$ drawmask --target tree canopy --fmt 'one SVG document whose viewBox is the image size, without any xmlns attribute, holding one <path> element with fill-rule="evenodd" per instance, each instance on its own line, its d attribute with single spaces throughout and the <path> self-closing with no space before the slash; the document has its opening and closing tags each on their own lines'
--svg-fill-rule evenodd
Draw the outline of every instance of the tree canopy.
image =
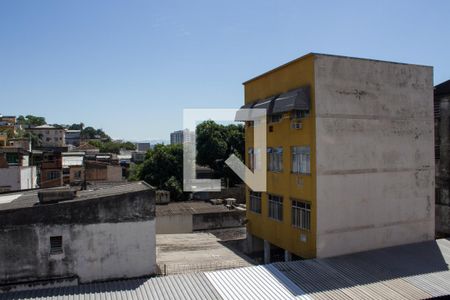
<svg viewBox="0 0 450 300">
<path fill-rule="evenodd" d="M 121 149 L 130 150 L 135 150 L 136 148 L 134 144 L 130 142 L 105 141 L 105 142 L 98 140 L 93 140 L 88 143 L 98 148 L 100 152 L 105 153 L 112 153 L 119 154 Z"/>
<path fill-rule="evenodd" d="M 227 158 L 233 153 L 240 158 L 244 157 L 244 129 L 242 125 L 222 125 L 218 124 L 213 121 L 205 121 L 197 126 L 196 134 L 197 152 L 196 164 L 210 167 L 214 172 L 215 178 L 226 178 L 231 185 L 241 181 L 224 163 Z M 142 164 L 133 166 L 130 172 L 130 180 L 144 180 L 150 184 L 160 189 L 170 190 L 172 199 L 181 200 L 186 199 L 187 194 L 182 192 L 183 186 L 183 145 L 166 145 L 158 144 L 152 149 L 148 151 L 145 161 Z"/>
<path fill-rule="evenodd" d="M 96 129 L 93 127 L 89 126 L 81 130 L 81 137 L 84 139 L 102 139 L 110 141 L 112 139 L 101 129 Z"/>
<path fill-rule="evenodd" d="M 20 125 L 39 126 L 47 124 L 45 118 L 31 115 L 28 115 L 24 117 L 25 116 L 21 115 L 17 118 L 17 123 L 22 124 Z"/>
<path fill-rule="evenodd" d="M 215 173 L 215 177 L 220 178 L 225 178 L 229 180 L 230 184 L 234 184 L 240 182 L 240 180 L 237 176 L 225 163 L 231 154 L 235 154 L 238 158 L 243 159 L 245 150 L 244 133 L 244 128 L 242 124 L 234 125 L 236 124 L 224 125 L 218 124 L 210 120 L 202 123 L 197 126 L 196 131 L 197 164 L 210 167 Z"/>
<path fill-rule="evenodd" d="M 151 185 L 159 189 L 162 189 L 170 191 L 172 199 L 181 200 L 186 199 L 186 194 L 182 191 L 183 173 L 183 149 L 182 145 L 169 145 L 157 144 L 154 148 L 148 151 L 145 160 L 142 164 L 135 166 L 131 173 L 131 179 L 144 180 Z"/>
</svg>

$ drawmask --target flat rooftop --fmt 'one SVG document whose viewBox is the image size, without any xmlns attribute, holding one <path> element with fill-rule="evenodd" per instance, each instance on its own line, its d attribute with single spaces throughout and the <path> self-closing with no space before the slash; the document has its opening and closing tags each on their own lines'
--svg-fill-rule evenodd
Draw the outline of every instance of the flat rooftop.
<svg viewBox="0 0 450 300">
<path fill-rule="evenodd" d="M 342 55 L 329 54 L 323 53 L 310 52 L 302 56 L 292 60 L 279 66 L 272 69 L 254 77 L 242 83 L 245 85 L 248 83 L 265 76 L 266 75 L 283 68 L 296 62 L 304 59 L 311 56 L 323 56 L 343 58 L 345 59 L 362 60 L 376 62 L 393 64 L 408 65 L 412 65 L 424 67 L 428 67 L 432 68 L 432 66 L 423 65 L 398 62 L 383 60 L 374 59 L 368 58 L 354 57 Z"/>
<path fill-rule="evenodd" d="M 0 293 L 0 300 L 18 300 L 23 299 L 38 300 L 84 300 L 118 299 L 127 300 L 158 299 L 287 299 L 291 300 L 300 299 L 423 299 L 450 296 L 450 239 L 439 240 L 382 249 L 331 258 L 279 263 L 217 271 L 149 278 L 93 283 L 78 286 L 8 293 Z"/>
<path fill-rule="evenodd" d="M 156 216 L 185 215 L 189 215 L 203 213 L 226 212 L 231 211 L 223 205 L 219 204 L 220 205 L 214 205 L 208 202 L 202 201 L 185 201 L 183 202 L 171 202 L 167 204 L 160 205 L 156 205 Z"/>
<path fill-rule="evenodd" d="M 238 229 L 230 229 L 226 230 L 222 230 L 216 235 L 210 232 L 191 233 L 183 234 L 156 234 L 156 251 L 157 263 L 162 272 L 165 270 L 167 274 L 174 274 L 193 273 L 201 271 L 212 271 L 216 270 L 250 266 L 256 264 L 253 260 L 229 247 L 226 246 L 227 236 L 232 239 L 240 239 L 245 238 L 245 229 L 242 229 L 240 233 Z M 228 236 L 225 232 L 231 232 Z"/>
<path fill-rule="evenodd" d="M 76 199 L 71 200 L 67 200 L 51 204 L 45 204 L 45 206 L 54 205 L 58 205 L 62 203 L 69 203 L 111 196 L 147 190 L 152 187 L 144 182 L 124 182 L 122 183 L 115 183 L 112 185 L 103 186 L 99 185 L 88 186 L 88 190 L 78 191 Z M 39 205 L 38 192 L 41 191 L 57 190 L 62 188 L 60 187 L 57 188 L 39 189 L 29 191 L 0 194 L 0 212 L 34 207 Z"/>
</svg>

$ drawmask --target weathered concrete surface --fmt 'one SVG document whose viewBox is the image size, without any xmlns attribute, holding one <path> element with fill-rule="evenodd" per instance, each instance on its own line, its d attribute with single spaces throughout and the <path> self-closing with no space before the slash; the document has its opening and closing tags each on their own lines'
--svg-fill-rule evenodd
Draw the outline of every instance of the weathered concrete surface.
<svg viewBox="0 0 450 300">
<path fill-rule="evenodd" d="M 324 257 L 433 239 L 434 235 L 434 149 L 433 90 L 432 67 L 427 67 L 320 55 L 316 58 L 315 71 L 315 93 L 317 176 L 317 257 Z"/>
<path fill-rule="evenodd" d="M 236 251 L 226 247 L 221 239 L 210 233 L 192 233 L 188 234 L 156 234 L 157 256 L 157 264 L 163 273 L 165 268 L 167 274 L 188 273 L 203 271 L 208 271 L 238 267 L 248 266 L 253 264 L 251 259 Z"/>
<path fill-rule="evenodd" d="M 223 228 L 227 228 L 238 227 L 242 226 L 246 216 L 246 210 L 229 210 L 231 211 L 210 213 L 195 214 L 192 216 L 193 220 L 193 230 L 196 231 L 218 229 Z"/>
<path fill-rule="evenodd" d="M 222 205 L 213 205 L 209 202 L 197 201 L 188 201 L 184 202 L 173 202 L 166 205 L 156 205 L 156 234 L 186 233 L 190 233 L 194 231 L 203 231 L 215 229 L 238 227 L 243 226 L 243 222 L 245 218 L 245 210 L 231 209 L 231 210 Z"/>
<path fill-rule="evenodd" d="M 78 277 L 81 283 L 93 281 L 142 276 L 154 273 L 156 264 L 155 247 L 155 206 L 154 191 L 147 186 L 134 183 L 110 189 L 84 192 L 79 199 L 46 205 L 36 204 L 37 192 L 27 193 L 10 203 L 0 204 L 0 285 L 39 280 L 53 280 L 57 278 Z M 50 237 L 62 236 L 62 253 L 51 253 Z M 126 193 L 127 188 L 135 191 Z"/>
<path fill-rule="evenodd" d="M 193 216 L 190 214 L 176 214 L 174 215 L 164 215 L 156 217 L 156 234 L 167 234 L 188 233 L 193 233 Z"/>
<path fill-rule="evenodd" d="M 141 222 L 109 223 L 82 225 L 74 224 L 70 225 L 20 226 L 4 231 L 0 235 L 0 252 L 1 256 L 0 265 L 0 285 L 12 282 L 42 280 L 65 277 L 78 276 L 81 283 L 86 282 L 119 278 L 135 277 L 152 274 L 155 270 L 155 220 Z M 50 255 L 50 236 L 63 236 L 63 253 Z"/>
<path fill-rule="evenodd" d="M 436 204 L 436 232 L 442 234 L 449 234 L 450 232 L 450 206 L 446 205 L 444 205 Z"/>
<path fill-rule="evenodd" d="M 446 236 L 450 235 L 450 165 L 450 95 L 445 94 L 443 95 L 437 94 L 440 92 L 439 85 L 435 90 L 435 101 L 438 108 L 438 115 L 435 120 L 436 139 L 439 147 L 438 150 L 438 156 L 436 160 L 436 231 L 437 235 Z"/>
</svg>

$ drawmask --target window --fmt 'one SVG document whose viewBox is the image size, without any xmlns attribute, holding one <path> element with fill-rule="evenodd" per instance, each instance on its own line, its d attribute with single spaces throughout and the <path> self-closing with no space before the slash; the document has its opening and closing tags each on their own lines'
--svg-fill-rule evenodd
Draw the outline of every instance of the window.
<svg viewBox="0 0 450 300">
<path fill-rule="evenodd" d="M 249 148 L 248 153 L 248 166 L 250 170 L 254 171 L 255 169 L 258 170 L 261 168 L 261 162 L 260 153 L 260 149 Z"/>
<path fill-rule="evenodd" d="M 298 228 L 306 230 L 310 230 L 311 216 L 311 205 L 308 203 L 296 200 L 292 200 L 292 225 Z"/>
<path fill-rule="evenodd" d="M 308 111 L 302 110 L 296 110 L 292 111 L 291 115 L 291 119 L 302 119 L 308 116 Z"/>
<path fill-rule="evenodd" d="M 50 254 L 58 254 L 63 253 L 62 242 L 62 236 L 51 236 L 50 239 Z"/>
<path fill-rule="evenodd" d="M 251 190 L 250 195 L 250 211 L 261 214 L 261 192 L 252 192 Z"/>
<path fill-rule="evenodd" d="M 74 178 L 77 179 L 81 179 L 81 171 L 76 171 L 74 174 Z"/>
<path fill-rule="evenodd" d="M 270 171 L 277 172 L 281 172 L 283 169 L 283 158 L 282 160 L 283 153 L 283 149 L 282 147 L 279 147 L 275 148 L 269 148 L 267 149 L 268 155 L 268 170 Z"/>
<path fill-rule="evenodd" d="M 273 123 L 280 122 L 282 118 L 282 114 L 274 114 L 270 116 L 270 122 Z"/>
<path fill-rule="evenodd" d="M 292 147 L 292 172 L 295 173 L 310 174 L 310 147 L 308 146 L 295 146 L 297 147 Z"/>
<path fill-rule="evenodd" d="M 51 180 L 60 178 L 60 172 L 58 171 L 49 171 L 47 174 L 47 180 Z"/>
<path fill-rule="evenodd" d="M 269 212 L 269 217 L 273 219 L 282 221 L 283 219 L 283 198 L 279 196 L 271 195 L 269 194 L 268 204 Z"/>
<path fill-rule="evenodd" d="M 248 151 L 248 165 L 249 169 L 253 171 L 254 169 L 255 159 L 254 154 L 254 150 L 253 148 L 249 148 Z"/>
</svg>

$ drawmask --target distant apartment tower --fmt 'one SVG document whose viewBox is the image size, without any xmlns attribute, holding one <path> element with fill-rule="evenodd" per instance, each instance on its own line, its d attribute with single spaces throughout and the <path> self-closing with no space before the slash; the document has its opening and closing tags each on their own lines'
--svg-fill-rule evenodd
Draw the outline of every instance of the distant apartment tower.
<svg viewBox="0 0 450 300">
<path fill-rule="evenodd" d="M 255 251 L 264 251 L 265 262 L 271 261 L 271 252 L 284 253 L 286 261 L 294 255 L 302 258 L 325 257 L 434 239 L 434 190 L 433 73 L 432 67 L 311 53 L 245 82 L 245 108 L 267 108 L 267 192 L 247 191 L 247 224 L 249 247 Z M 248 121 L 246 127 L 246 162 L 249 167 L 258 168 L 256 162 L 261 149 L 253 149 L 253 129 Z"/>
<path fill-rule="evenodd" d="M 193 133 L 188 130 L 189 129 L 185 129 L 183 130 L 179 130 L 171 133 L 170 136 L 170 142 L 172 145 L 175 144 L 183 144 L 183 142 L 190 142 L 192 139 Z"/>
<path fill-rule="evenodd" d="M 135 143 L 136 149 L 136 151 L 141 152 L 147 152 L 151 147 L 150 143 L 138 142 L 140 143 Z"/>
<path fill-rule="evenodd" d="M 436 86 L 434 90 L 435 134 L 435 149 L 436 171 L 436 232 L 438 236 L 450 237 L 450 152 L 450 80 L 449 80 Z"/>
</svg>

